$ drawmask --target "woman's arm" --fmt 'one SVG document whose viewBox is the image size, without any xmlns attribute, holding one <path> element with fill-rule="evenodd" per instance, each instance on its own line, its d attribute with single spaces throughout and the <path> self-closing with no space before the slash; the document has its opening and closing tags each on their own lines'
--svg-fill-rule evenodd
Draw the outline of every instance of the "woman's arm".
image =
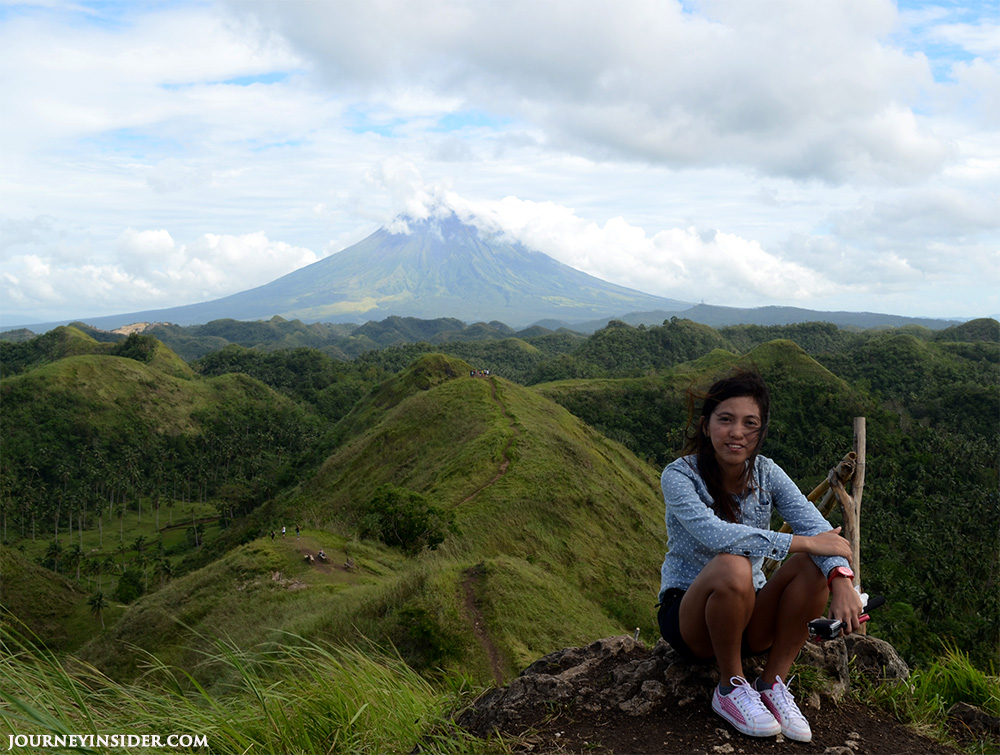
<svg viewBox="0 0 1000 755">
<path fill-rule="evenodd" d="M 779 510 L 796 532 L 813 532 L 813 534 L 793 534 L 790 552 L 801 552 L 810 555 L 827 576 L 838 566 L 851 563 L 852 553 L 849 541 L 841 535 L 842 527 L 832 528 L 815 507 L 796 487 L 792 493 L 789 487 L 794 485 L 783 471 L 774 464 L 772 474 L 784 481 L 779 484 L 785 495 L 784 500 L 776 504 Z M 863 610 L 860 594 L 854 588 L 851 579 L 841 577 L 832 579 L 830 584 L 831 596 L 829 616 L 842 621 L 844 634 L 850 634 L 860 627 L 859 617 Z"/>
<path fill-rule="evenodd" d="M 852 553 L 850 543 L 839 534 L 843 528 L 838 527 L 833 529 L 826 530 L 814 535 L 793 535 L 789 552 L 793 553 L 800 552 L 815 556 L 831 556 L 844 558 L 850 563 Z"/>
</svg>

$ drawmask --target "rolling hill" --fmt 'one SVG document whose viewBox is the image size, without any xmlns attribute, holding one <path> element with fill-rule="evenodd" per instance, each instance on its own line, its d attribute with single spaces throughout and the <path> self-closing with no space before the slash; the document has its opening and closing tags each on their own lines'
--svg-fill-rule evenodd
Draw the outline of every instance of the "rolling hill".
<svg viewBox="0 0 1000 755">
<path fill-rule="evenodd" d="M 147 335 L 133 338 L 132 359 L 107 352 L 128 344 L 99 344 L 72 328 L 55 333 L 24 372 L 0 383 L 5 411 L 3 509 L 28 545 L 36 512 L 47 534 L 82 504 L 90 527 L 97 507 L 132 517 L 178 491 L 190 506 L 200 501 L 217 515 L 213 539 L 200 543 L 192 518 L 188 544 L 166 544 L 177 571 L 151 578 L 149 593 L 117 609 L 114 626 L 84 648 L 84 656 L 121 677 L 137 674 L 142 653 L 122 650 L 128 643 L 188 669 L 222 636 L 246 648 L 318 638 L 343 643 L 389 643 L 424 673 L 468 673 L 480 681 L 504 677 L 551 649 L 638 628 L 648 640 L 657 637 L 652 602 L 665 543 L 657 471 L 681 444 L 686 388 L 740 361 L 756 364 L 774 390 L 774 417 L 765 449 L 807 489 L 851 446 L 851 417 L 868 416 L 871 465 L 866 490 L 867 575 L 894 593 L 882 623 L 904 650 L 924 659 L 933 649 L 932 626 L 981 649 L 990 647 L 997 600 L 970 587 L 990 578 L 997 554 L 980 524 L 997 518 L 991 430 L 965 420 L 967 396 L 988 407 L 996 405 L 985 393 L 941 391 L 950 379 L 975 387 L 995 376 L 996 343 L 919 340 L 909 333 L 879 335 L 850 351 L 816 360 L 791 340 L 770 340 L 740 356 L 708 329 L 679 321 L 654 330 L 613 326 L 577 352 L 610 376 L 527 386 L 499 377 L 471 377 L 472 364 L 453 355 L 425 353 L 392 377 L 352 384 L 353 410 L 324 420 L 294 384 L 322 373 L 296 372 L 313 362 L 285 360 L 278 390 L 236 370 L 245 363 L 273 372 L 263 353 L 211 377 L 190 370 Z M 410 555 L 373 535 L 362 537 L 383 485 L 454 520 L 438 547 Z M 113 566 L 142 573 L 141 549 L 124 540 Z M 321 566 L 303 561 L 322 547 L 332 557 Z M 963 543 L 939 564 L 937 543 Z M 269 535 L 297 525 L 304 527 L 301 538 Z M 937 563 L 938 582 L 926 581 L 926 564 Z M 340 373 L 330 373 L 323 391 L 341 385 Z M 611 377 L 616 363 L 630 376 Z M 818 343 L 831 334 L 814 328 Z"/>
<path fill-rule="evenodd" d="M 194 654 L 205 638 L 223 633 L 246 642 L 276 641 L 282 631 L 359 643 L 364 636 L 381 643 L 391 642 L 414 666 L 472 668 L 481 678 L 510 673 L 551 648 L 641 626 L 652 633 L 654 619 L 647 606 L 656 589 L 658 571 L 644 563 L 662 549 L 661 516 L 656 471 L 532 390 L 500 379 L 472 378 L 466 363 L 437 355 L 423 358 L 361 403 L 344 422 L 352 427 L 349 438 L 294 492 L 261 510 L 244 536 L 250 542 L 134 604 L 114 632 L 84 650 L 85 656 L 125 674 L 136 667 L 118 648 L 121 640 L 155 652 Z M 374 491 L 385 482 L 415 492 L 454 514 L 457 530 L 438 549 L 404 561 L 394 549 L 356 538 L 357 526 Z M 350 557 L 356 566 L 334 585 L 315 569 L 303 568 L 303 549 L 323 545 L 340 566 Z M 265 537 L 278 522 L 303 524 L 303 540 Z M 468 600 L 491 633 L 488 647 L 477 641 Z M 178 628 L 173 620 L 180 619 L 191 629 Z"/>
</svg>

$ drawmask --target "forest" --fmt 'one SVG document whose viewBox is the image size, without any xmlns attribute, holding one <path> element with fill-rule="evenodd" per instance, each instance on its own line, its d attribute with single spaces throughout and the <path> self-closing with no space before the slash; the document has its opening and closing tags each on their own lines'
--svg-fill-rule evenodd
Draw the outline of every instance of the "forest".
<svg viewBox="0 0 1000 755">
<path fill-rule="evenodd" d="M 774 396 L 772 429 L 764 450 L 808 491 L 849 448 L 852 418 L 867 417 L 869 462 L 862 524 L 864 569 L 871 589 L 888 597 L 877 629 L 912 664 L 928 663 L 948 647 L 962 647 L 980 669 L 993 668 L 999 659 L 1000 478 L 996 450 L 1000 443 L 1000 322 L 981 319 L 936 332 L 917 327 L 856 332 L 825 323 L 713 328 L 676 317 L 652 328 L 615 321 L 591 335 L 537 328 L 517 333 L 499 323 L 466 326 L 459 322 L 392 319 L 350 332 L 284 322 L 238 323 L 232 321 L 118 337 L 77 325 L 19 340 L 1 340 L 0 535 L 5 546 L 29 555 L 39 566 L 78 582 L 92 599 L 96 577 L 105 577 L 123 606 L 166 582 L 190 574 L 276 525 L 281 511 L 312 525 L 375 540 L 391 503 L 396 517 L 402 501 L 448 526 L 388 545 L 411 559 L 422 549 L 413 542 L 439 543 L 463 526 L 441 507 L 402 487 L 394 498 L 381 488 L 382 504 L 335 524 L 333 514 L 305 506 L 302 492 L 332 455 L 342 454 L 368 430 L 361 407 L 372 413 L 394 380 L 426 355 L 441 354 L 526 389 L 564 408 L 595 431 L 631 452 L 654 475 L 676 455 L 683 441 L 689 388 L 746 359 L 766 376 Z M 160 533 L 176 513 L 192 523 L 170 544 Z M 147 535 L 125 538 L 125 527 L 144 520 L 154 525 Z M 99 530 L 112 545 L 84 546 L 84 533 Z M 631 606 L 610 609 L 633 623 Z"/>
</svg>

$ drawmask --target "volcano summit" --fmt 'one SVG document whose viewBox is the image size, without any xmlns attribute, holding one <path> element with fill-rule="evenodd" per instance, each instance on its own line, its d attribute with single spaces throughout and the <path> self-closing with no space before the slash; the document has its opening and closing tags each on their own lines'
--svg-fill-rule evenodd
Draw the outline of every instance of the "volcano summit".
<svg viewBox="0 0 1000 755">
<path fill-rule="evenodd" d="M 360 322 L 383 319 L 393 315 L 429 319 L 452 317 L 468 322 L 497 320 L 518 328 L 544 320 L 555 320 L 569 325 L 602 318 L 617 317 L 636 311 L 688 309 L 692 304 L 642 293 L 595 278 L 543 254 L 466 223 L 453 214 L 447 217 L 418 220 L 400 218 L 389 227 L 405 229 L 399 232 L 383 227 L 359 243 L 264 285 L 212 301 L 166 309 L 86 319 L 97 327 L 116 327 L 136 321 L 167 321 L 182 325 L 198 324 L 224 318 L 243 320 L 270 319 L 273 315 L 310 322 Z"/>
</svg>

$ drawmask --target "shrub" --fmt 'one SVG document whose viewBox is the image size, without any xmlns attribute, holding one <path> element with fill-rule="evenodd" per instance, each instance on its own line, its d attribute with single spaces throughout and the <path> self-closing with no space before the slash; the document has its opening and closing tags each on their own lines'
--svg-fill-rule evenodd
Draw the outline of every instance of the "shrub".
<svg viewBox="0 0 1000 755">
<path fill-rule="evenodd" d="M 110 353 L 114 356 L 129 358 L 143 363 L 147 363 L 151 361 L 155 353 L 157 341 L 152 336 L 142 335 L 136 333 L 132 333 L 122 342 L 114 347 Z"/>
<path fill-rule="evenodd" d="M 384 484 L 377 489 L 365 508 L 360 523 L 360 536 L 374 538 L 391 547 L 396 547 L 413 556 L 425 548 L 435 550 L 448 534 L 457 532 L 453 513 L 430 504 L 422 494 L 389 484 Z"/>
<path fill-rule="evenodd" d="M 121 602 L 127 604 L 132 602 L 142 595 L 144 592 L 142 576 L 137 570 L 128 569 L 120 576 L 115 593 L 115 597 Z"/>
</svg>

